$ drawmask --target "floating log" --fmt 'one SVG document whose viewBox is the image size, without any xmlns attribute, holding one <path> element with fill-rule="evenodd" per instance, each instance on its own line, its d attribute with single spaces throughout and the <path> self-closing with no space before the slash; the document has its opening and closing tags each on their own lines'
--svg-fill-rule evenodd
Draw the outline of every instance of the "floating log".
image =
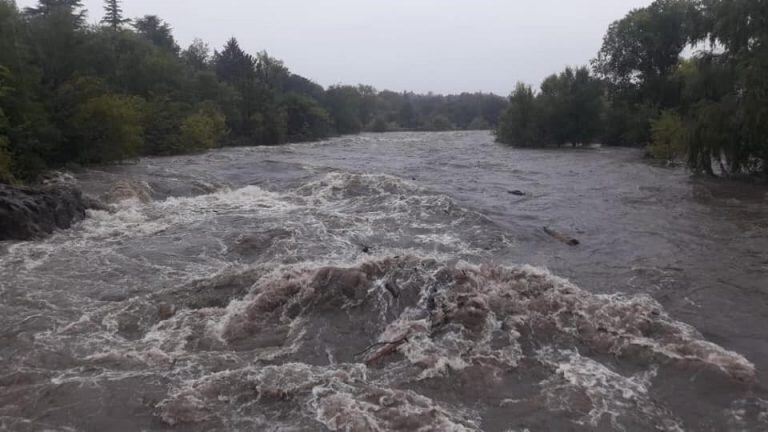
<svg viewBox="0 0 768 432">
<path fill-rule="evenodd" d="M 543 227 L 544 232 L 559 241 L 571 246 L 576 246 L 580 244 L 579 240 L 573 238 L 566 235 L 553 230 L 547 227 Z"/>
<path fill-rule="evenodd" d="M 396 340 L 373 343 L 363 350 L 355 355 L 355 357 L 359 357 L 369 355 L 367 359 L 364 361 L 366 365 L 374 364 L 384 357 L 385 357 L 396 352 L 399 347 L 408 341 L 408 334 L 411 332 L 406 332 L 406 334 Z"/>
<path fill-rule="evenodd" d="M 368 365 L 376 364 L 380 360 L 385 357 L 396 352 L 400 346 L 409 341 L 407 337 L 403 337 L 403 338 L 393 341 L 381 344 L 383 347 L 374 353 L 372 356 L 365 360 L 365 364 Z"/>
</svg>

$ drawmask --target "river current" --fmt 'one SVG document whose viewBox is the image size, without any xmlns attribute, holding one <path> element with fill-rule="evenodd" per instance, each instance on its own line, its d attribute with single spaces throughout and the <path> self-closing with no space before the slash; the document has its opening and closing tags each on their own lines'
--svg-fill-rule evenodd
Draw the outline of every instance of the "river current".
<svg viewBox="0 0 768 432">
<path fill-rule="evenodd" d="M 298 431 L 538 431 L 563 430 L 768 431 L 768 189 L 759 186 L 691 177 L 684 169 L 650 165 L 636 149 L 521 150 L 496 144 L 488 132 L 362 134 L 315 143 L 216 150 L 202 155 L 142 159 L 133 164 L 89 169 L 59 176 L 105 204 L 73 228 L 39 241 L 0 243 L 0 430 L 132 431 L 209 430 Z M 580 241 L 571 246 L 550 236 L 543 227 Z"/>
</svg>

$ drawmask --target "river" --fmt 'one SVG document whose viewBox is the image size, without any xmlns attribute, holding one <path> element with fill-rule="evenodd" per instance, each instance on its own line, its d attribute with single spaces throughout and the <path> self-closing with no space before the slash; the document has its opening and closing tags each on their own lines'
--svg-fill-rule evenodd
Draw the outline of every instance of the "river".
<svg viewBox="0 0 768 432">
<path fill-rule="evenodd" d="M 526 150 L 497 145 L 488 132 L 366 134 L 276 147 L 227 148 L 200 155 L 142 159 L 134 164 L 88 169 L 63 178 L 110 205 L 109 210 L 91 210 L 86 221 L 41 241 L 0 243 L 0 429 L 19 431 L 60 430 L 97 431 L 232 430 L 287 431 L 342 430 L 505 431 L 584 430 L 755 431 L 768 429 L 768 326 L 768 189 L 759 186 L 691 177 L 683 169 L 650 165 L 638 150 L 617 148 Z M 543 226 L 579 240 L 570 246 L 546 234 Z"/>
</svg>

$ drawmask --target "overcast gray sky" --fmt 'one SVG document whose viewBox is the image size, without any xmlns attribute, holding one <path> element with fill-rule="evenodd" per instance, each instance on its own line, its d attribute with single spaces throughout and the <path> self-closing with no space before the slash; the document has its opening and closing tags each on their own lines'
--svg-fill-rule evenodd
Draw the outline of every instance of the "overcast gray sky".
<svg viewBox="0 0 768 432">
<path fill-rule="evenodd" d="M 242 0 L 123 0 L 123 7 L 128 17 L 155 14 L 169 22 L 179 43 L 185 47 L 197 36 L 216 48 L 231 36 L 237 37 L 242 47 L 253 53 L 263 50 L 284 61 L 293 71 L 324 85 L 366 83 L 379 89 L 410 90 L 418 92 L 455 93 L 465 91 L 486 91 L 506 95 L 518 80 L 538 85 L 545 76 L 566 66 L 585 64 L 596 54 L 607 26 L 634 8 L 649 5 L 651 0 Z M 103 15 L 103 0 L 84 0 L 91 21 L 97 21 Z M 33 5 L 36 0 L 20 0 L 19 7 Z"/>
</svg>

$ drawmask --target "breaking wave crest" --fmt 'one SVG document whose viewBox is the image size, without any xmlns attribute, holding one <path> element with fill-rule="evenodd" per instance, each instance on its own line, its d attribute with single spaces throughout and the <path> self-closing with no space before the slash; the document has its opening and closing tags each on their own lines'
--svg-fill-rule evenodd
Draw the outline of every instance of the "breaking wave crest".
<svg viewBox="0 0 768 432">
<path fill-rule="evenodd" d="M 365 261 L 353 267 L 289 268 L 260 276 L 247 295 L 217 311 L 186 311 L 152 328 L 152 340 L 179 340 L 178 328 L 204 320 L 208 323 L 186 333 L 183 352 L 198 349 L 232 350 L 253 360 L 244 367 L 185 381 L 158 405 L 158 413 L 167 423 L 222 424 L 248 406 L 246 417 L 290 423 L 287 413 L 301 411 L 303 428 L 319 421 L 331 430 L 480 430 L 489 410 L 516 396 L 511 382 L 521 375 L 538 374 L 540 391 L 525 402 L 546 409 L 573 412 L 576 423 L 593 427 L 607 421 L 617 427 L 628 424 L 675 431 L 680 425 L 663 405 L 648 396 L 657 368 L 670 368 L 681 373 L 705 369 L 743 383 L 755 380 L 754 366 L 743 357 L 704 340 L 693 328 L 671 319 L 654 300 L 647 297 L 593 295 L 541 269 L 530 267 L 504 267 L 445 262 L 411 256 Z M 482 390 L 448 394 L 437 390 L 450 388 L 457 383 L 482 386 Z M 479 396 L 487 406 L 472 402 Z"/>
</svg>

